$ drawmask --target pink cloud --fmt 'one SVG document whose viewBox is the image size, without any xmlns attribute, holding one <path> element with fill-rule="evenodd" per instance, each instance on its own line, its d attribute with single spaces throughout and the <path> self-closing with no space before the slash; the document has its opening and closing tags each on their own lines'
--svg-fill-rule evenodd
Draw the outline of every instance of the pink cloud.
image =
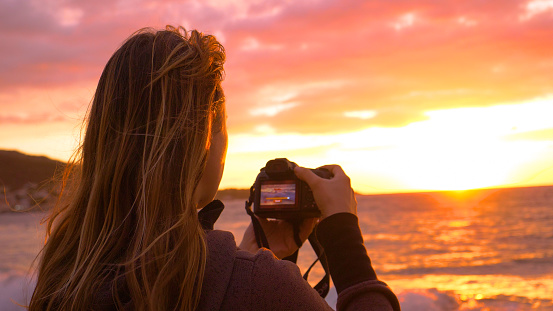
<svg viewBox="0 0 553 311">
<path fill-rule="evenodd" d="M 551 67 L 543 66 L 552 60 L 553 46 L 547 44 L 553 34 L 551 14 L 538 14 L 523 22 L 518 17 L 526 11 L 526 2 L 513 0 L 497 2 L 436 1 L 344 1 L 332 0 L 310 1 L 239 1 L 235 2 L 205 1 L 95 1 L 48 1 L 13 0 L 0 2 L 0 27 L 5 30 L 0 34 L 0 92 L 7 93 L 14 89 L 32 86 L 55 87 L 77 83 L 95 83 L 106 61 L 123 40 L 136 30 L 144 26 L 162 27 L 166 24 L 179 24 L 222 36 L 227 52 L 227 79 L 225 85 L 229 109 L 229 126 L 234 132 L 250 131 L 264 123 L 283 132 L 325 132 L 346 131 L 372 126 L 396 126 L 422 119 L 424 110 L 472 105 L 486 105 L 508 100 L 529 98 L 553 92 L 550 80 Z M 355 119 L 344 117 L 343 111 L 369 110 L 377 112 L 375 118 Z M 263 96 L 282 95 L 295 88 L 297 93 L 287 102 L 272 102 Z M 338 88 L 310 88 L 305 86 L 337 80 L 350 82 Z M 275 114 L 252 116 L 248 111 L 272 111 L 270 105 L 288 105 Z M 465 89 L 471 92 L 450 96 L 443 92 L 452 89 Z M 408 97 L 414 92 L 435 93 L 433 97 Z M 262 93 L 268 87 L 274 89 L 274 95 Z"/>
<path fill-rule="evenodd" d="M 31 114 L 33 115 L 25 114 L 0 114 L 0 124 L 35 124 L 40 123 L 59 122 L 68 121 L 64 117 L 56 114 L 44 113 L 39 114 Z"/>
</svg>

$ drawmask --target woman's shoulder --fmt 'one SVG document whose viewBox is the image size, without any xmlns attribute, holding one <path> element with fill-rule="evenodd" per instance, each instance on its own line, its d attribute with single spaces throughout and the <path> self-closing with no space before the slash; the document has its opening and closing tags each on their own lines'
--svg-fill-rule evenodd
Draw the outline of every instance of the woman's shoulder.
<svg viewBox="0 0 553 311">
<path fill-rule="evenodd" d="M 270 249 L 261 248 L 255 254 L 238 248 L 234 235 L 231 232 L 219 230 L 210 230 L 206 232 L 206 238 L 208 253 L 208 264 L 213 264 L 222 265 L 227 264 L 234 265 L 238 262 L 250 263 L 254 266 L 261 268 L 264 266 L 273 266 L 275 267 L 282 266 L 286 269 L 291 269 L 299 273 L 299 268 L 293 263 L 288 261 L 278 260 Z"/>
<path fill-rule="evenodd" d="M 320 296 L 309 285 L 302 277 L 299 268 L 294 263 L 276 258 L 270 250 L 262 248 L 254 254 L 237 248 L 233 235 L 229 232 L 213 230 L 206 233 L 208 250 L 207 263 L 202 296 L 210 299 L 201 299 L 201 310 L 210 309 L 255 310 L 270 308 L 271 310 L 294 309 L 325 309 L 329 307 Z"/>
<path fill-rule="evenodd" d="M 210 230 L 206 232 L 207 254 L 208 252 L 207 259 L 208 266 L 214 265 L 220 268 L 224 266 L 233 266 L 239 264 L 258 266 L 268 266 L 279 265 L 280 260 L 276 258 L 270 249 L 261 248 L 257 253 L 252 253 L 238 248 L 234 235 L 231 232 L 219 230 Z M 297 266 L 289 261 L 284 265 L 297 268 Z"/>
</svg>

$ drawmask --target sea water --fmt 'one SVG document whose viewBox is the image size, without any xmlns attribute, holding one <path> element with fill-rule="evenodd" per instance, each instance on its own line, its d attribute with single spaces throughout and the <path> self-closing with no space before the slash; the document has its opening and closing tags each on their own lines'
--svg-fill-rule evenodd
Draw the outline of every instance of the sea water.
<svg viewBox="0 0 553 311">
<path fill-rule="evenodd" d="M 482 310 L 553 310 L 553 187 L 535 187 L 529 188 L 412 194 L 357 196 L 359 221 L 368 252 L 379 278 L 389 284 L 399 298 L 403 310 Z M 38 224 L 45 213 L 0 214 L 0 311 L 23 310 L 12 302 L 24 303 L 32 292 L 33 283 L 29 267 L 44 240 L 43 227 Z M 245 213 L 243 200 L 225 200 L 226 207 L 215 228 L 233 232 L 238 243 L 250 220 Z M 298 265 L 303 273 L 316 256 L 307 245 L 300 250 Z M 313 285 L 323 276 L 322 268 L 316 266 L 309 280 Z M 336 302 L 336 292 L 332 289 L 326 300 L 333 306 Z"/>
</svg>

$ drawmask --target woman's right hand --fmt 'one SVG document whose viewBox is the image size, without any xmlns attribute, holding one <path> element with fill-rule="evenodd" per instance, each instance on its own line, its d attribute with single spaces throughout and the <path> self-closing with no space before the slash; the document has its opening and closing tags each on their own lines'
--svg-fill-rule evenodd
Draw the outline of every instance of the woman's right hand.
<svg viewBox="0 0 553 311">
<path fill-rule="evenodd" d="M 339 165 L 327 165 L 320 167 L 330 171 L 334 176 L 330 179 L 321 178 L 309 169 L 297 165 L 294 170 L 297 177 L 307 183 L 312 190 L 315 201 L 321 212 L 323 219 L 337 213 L 348 213 L 357 214 L 357 203 L 355 198 L 353 189 L 351 187 L 350 179 L 345 173 Z"/>
</svg>

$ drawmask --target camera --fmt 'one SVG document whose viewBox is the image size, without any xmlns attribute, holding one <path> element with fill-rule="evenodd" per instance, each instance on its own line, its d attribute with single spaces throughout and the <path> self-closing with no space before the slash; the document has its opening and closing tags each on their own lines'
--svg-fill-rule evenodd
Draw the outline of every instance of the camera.
<svg viewBox="0 0 553 311">
<path fill-rule="evenodd" d="M 289 219 L 298 219 L 320 217 L 321 213 L 316 204 L 310 187 L 303 181 L 296 177 L 293 169 L 298 165 L 285 158 L 277 158 L 267 162 L 265 167 L 261 169 L 252 188 L 254 197 L 254 207 L 253 212 L 258 216 L 264 218 Z M 333 176 L 331 172 L 322 168 L 311 169 L 315 174 L 323 178 L 329 179 Z"/>
</svg>

